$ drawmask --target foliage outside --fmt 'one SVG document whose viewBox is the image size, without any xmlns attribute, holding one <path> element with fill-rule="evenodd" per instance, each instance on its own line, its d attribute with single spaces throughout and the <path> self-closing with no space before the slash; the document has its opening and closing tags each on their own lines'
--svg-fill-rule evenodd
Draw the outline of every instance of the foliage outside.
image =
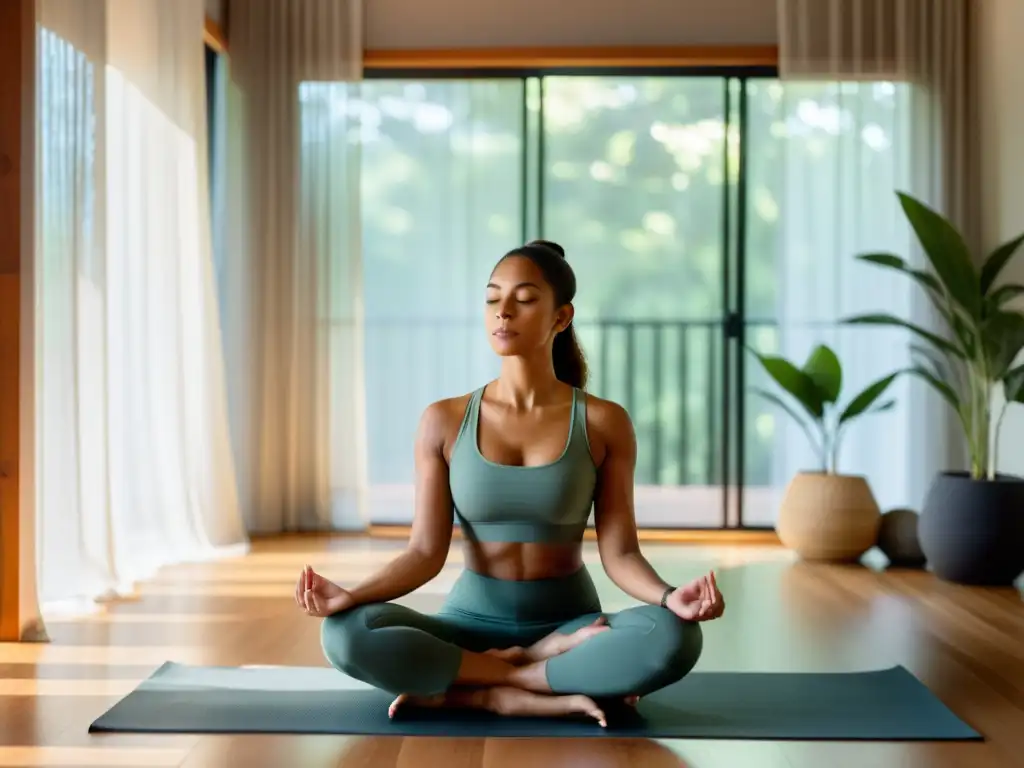
<svg viewBox="0 0 1024 768">
<path fill-rule="evenodd" d="M 948 335 L 944 338 L 891 314 L 868 314 L 847 318 L 846 323 L 901 327 L 926 342 L 926 346 L 914 346 L 916 361 L 907 372 L 926 380 L 955 409 L 963 429 L 969 450 L 972 479 L 995 479 L 999 433 L 1008 404 L 1024 402 L 1024 364 L 1013 365 L 1024 345 L 1024 314 L 1004 307 L 1014 299 L 1024 295 L 1024 284 L 996 284 L 997 278 L 1024 241 L 1024 234 L 1004 243 L 988 255 L 979 271 L 961 233 L 943 216 L 907 194 L 897 193 L 903 210 L 932 268 L 931 272 L 914 269 L 903 259 L 890 253 L 870 253 L 857 256 L 860 260 L 903 273 L 921 286 L 947 326 Z M 993 419 L 994 398 L 1001 385 L 1005 401 Z"/>
<path fill-rule="evenodd" d="M 751 350 L 769 376 L 803 408 L 807 416 L 801 416 L 791 405 L 774 393 L 757 388 L 756 392 L 785 411 L 802 427 L 817 455 L 820 469 L 827 474 L 836 474 L 839 448 L 845 429 L 859 416 L 891 409 L 896 401 L 890 400 L 874 404 L 900 373 L 893 373 L 873 382 L 854 397 L 840 411 L 838 403 L 842 391 L 843 375 L 842 366 L 834 351 L 826 345 L 819 345 L 813 350 L 802 368 L 779 356 L 761 354 Z"/>
</svg>

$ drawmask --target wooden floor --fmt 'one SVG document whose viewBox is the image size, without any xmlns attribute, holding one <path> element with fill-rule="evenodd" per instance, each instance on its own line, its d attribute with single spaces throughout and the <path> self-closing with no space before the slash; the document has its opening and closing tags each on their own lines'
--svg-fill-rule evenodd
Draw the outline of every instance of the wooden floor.
<svg viewBox="0 0 1024 768">
<path fill-rule="evenodd" d="M 645 544 L 647 556 L 670 580 L 716 568 L 729 608 L 725 618 L 706 626 L 705 650 L 699 670 L 861 670 L 904 664 L 957 713 L 986 736 L 985 743 L 832 743 L 610 740 L 508 740 L 365 738 L 310 736 L 208 736 L 88 735 L 87 725 L 166 659 L 192 663 L 321 665 L 317 620 L 298 614 L 291 596 L 298 570 L 308 561 L 343 583 L 360 579 L 402 546 L 396 541 L 301 538 L 258 542 L 250 555 L 237 560 L 172 568 L 139 589 L 139 594 L 90 617 L 48 621 L 51 645 L 0 645 L 0 766 L 295 766 L 495 768 L 534 766 L 742 768 L 894 767 L 905 768 L 989 768 L 1024 765 L 1024 601 L 1019 591 L 970 589 L 942 583 L 926 572 L 887 572 L 871 566 L 842 567 L 799 564 L 778 547 Z M 436 609 L 462 564 L 455 550 L 443 574 L 404 602 L 425 610 Z M 586 555 L 609 611 L 630 603 L 603 578 L 592 544 Z"/>
</svg>

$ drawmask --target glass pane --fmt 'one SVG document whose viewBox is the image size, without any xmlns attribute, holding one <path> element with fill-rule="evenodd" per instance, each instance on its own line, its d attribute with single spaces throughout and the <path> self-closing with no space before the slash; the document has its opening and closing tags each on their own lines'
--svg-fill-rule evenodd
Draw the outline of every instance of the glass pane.
<svg viewBox="0 0 1024 768">
<path fill-rule="evenodd" d="M 497 259 L 523 238 L 523 81 L 505 80 L 363 81 L 358 108 L 362 125 L 362 211 L 366 331 L 364 347 L 371 519 L 379 523 L 409 523 L 413 508 L 413 444 L 420 415 L 429 402 L 469 392 L 497 374 L 498 366 L 482 328 L 482 288 Z"/>
<path fill-rule="evenodd" d="M 638 525 L 650 527 L 717 527 L 723 525 L 722 456 L 722 345 L 725 178 L 725 81 L 720 78 L 668 77 L 572 77 L 548 77 L 543 80 L 543 237 L 562 243 L 577 274 L 576 326 L 590 364 L 592 393 L 618 402 L 632 414 L 638 441 L 636 500 Z"/>
<path fill-rule="evenodd" d="M 910 86 L 885 82 L 784 84 L 769 79 L 749 83 L 748 186 L 746 265 L 746 342 L 762 353 L 778 354 L 801 366 L 816 344 L 828 344 L 837 354 L 844 369 L 840 408 L 872 381 L 910 364 L 909 339 L 900 332 L 842 325 L 840 320 L 853 314 L 883 311 L 911 318 L 917 293 L 913 282 L 857 261 L 856 254 L 874 251 L 891 252 L 911 259 L 911 240 L 894 192 L 908 188 Z M 829 460 L 815 429 L 811 440 L 792 417 L 752 391 L 764 388 L 794 404 L 769 378 L 755 358 L 746 356 L 743 523 L 753 526 L 773 526 L 782 492 L 797 471 L 818 471 Z M 911 464 L 921 450 L 911 445 L 911 421 L 925 414 L 907 396 L 908 380 L 899 380 L 879 402 L 896 400 L 892 410 L 854 422 L 841 432 L 836 471 L 867 476 L 882 507 L 915 503 Z"/>
</svg>

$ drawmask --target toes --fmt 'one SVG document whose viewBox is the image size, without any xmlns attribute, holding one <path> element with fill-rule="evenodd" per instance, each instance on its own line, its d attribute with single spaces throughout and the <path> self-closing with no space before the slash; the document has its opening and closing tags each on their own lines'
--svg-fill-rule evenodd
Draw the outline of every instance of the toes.
<svg viewBox="0 0 1024 768">
<path fill-rule="evenodd" d="M 389 719 L 393 719 L 398 709 L 408 698 L 408 694 L 401 694 L 389 705 L 388 713 Z"/>
<path fill-rule="evenodd" d="M 446 698 L 444 694 L 428 697 L 424 697 L 407 694 L 400 694 L 390 705 L 388 711 L 389 718 L 394 718 L 400 708 L 405 706 L 412 707 L 420 707 L 433 708 L 445 706 L 446 702 Z"/>
<path fill-rule="evenodd" d="M 580 712 L 595 719 L 603 727 L 607 727 L 607 721 L 604 713 L 591 698 L 584 696 L 578 696 L 575 701 L 576 709 Z"/>
</svg>

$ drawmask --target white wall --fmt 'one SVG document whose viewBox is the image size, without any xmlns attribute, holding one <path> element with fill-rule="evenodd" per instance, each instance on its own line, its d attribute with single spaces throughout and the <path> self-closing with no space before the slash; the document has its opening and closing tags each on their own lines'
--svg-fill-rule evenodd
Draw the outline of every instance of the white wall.
<svg viewBox="0 0 1024 768">
<path fill-rule="evenodd" d="M 982 173 L 982 235 L 987 249 L 1024 231 L 1024 67 L 1017 47 L 1024 31 L 1024 0 L 985 0 L 978 3 L 979 98 L 980 102 Z M 999 450 L 1001 471 L 1024 475 L 1024 406 L 1011 407 L 1004 424 Z M 1006 279 L 1024 284 L 1024 251 L 1007 270 Z M 1024 309 L 1024 301 L 1018 307 Z"/>
</svg>

